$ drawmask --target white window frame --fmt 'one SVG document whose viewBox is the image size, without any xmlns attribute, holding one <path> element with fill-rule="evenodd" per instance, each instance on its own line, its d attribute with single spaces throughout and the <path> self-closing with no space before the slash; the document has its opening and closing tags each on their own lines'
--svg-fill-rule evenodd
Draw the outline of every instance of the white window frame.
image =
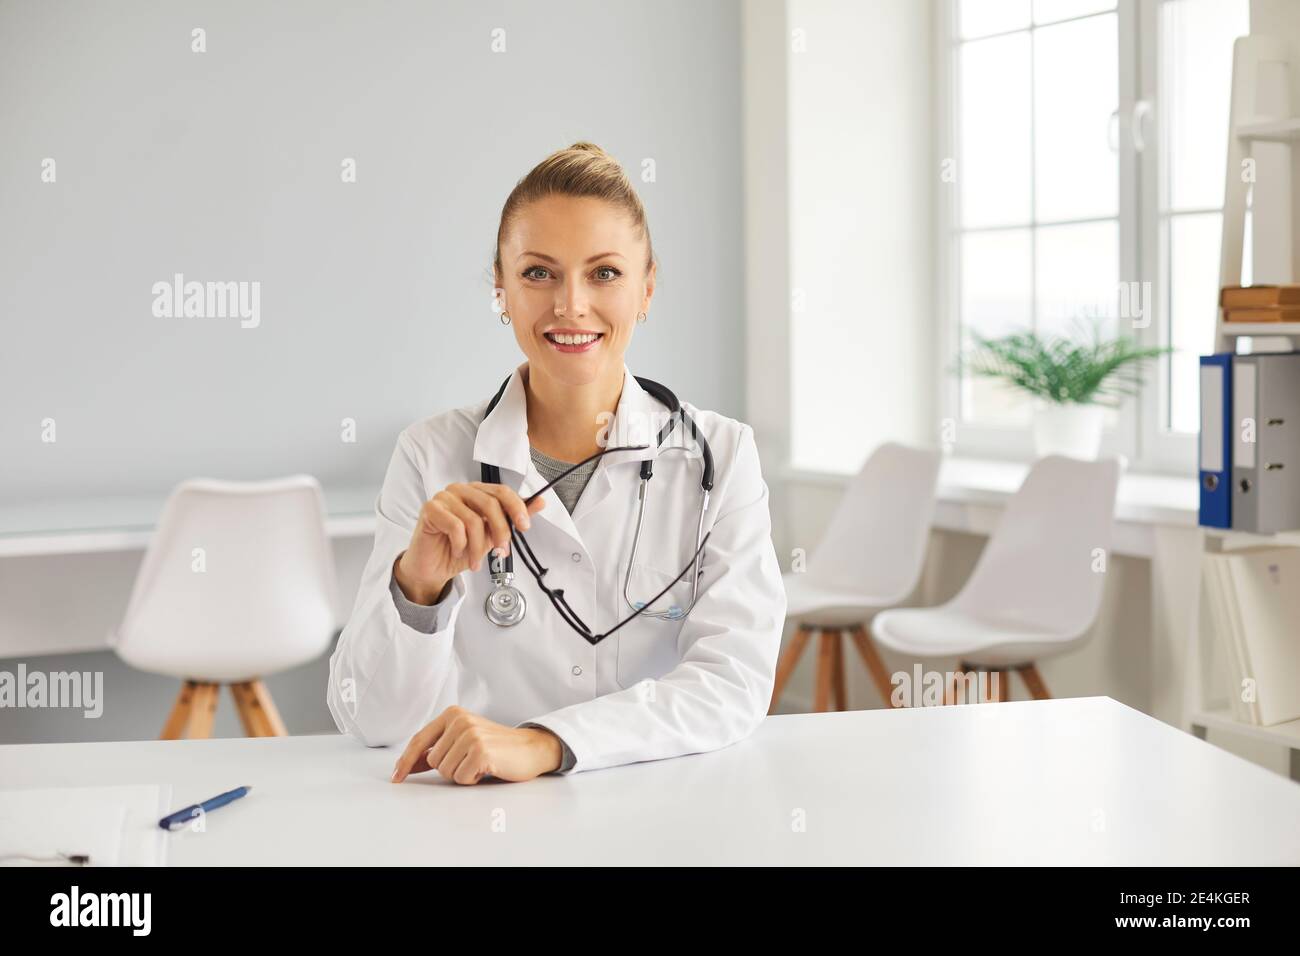
<svg viewBox="0 0 1300 956">
<path fill-rule="evenodd" d="M 1165 0 L 1141 0 L 1139 25 L 1141 77 L 1141 98 L 1155 105 L 1148 137 L 1155 147 L 1140 155 L 1142 183 L 1150 183 L 1141 196 L 1142 210 L 1143 247 L 1151 260 L 1146 277 L 1152 282 L 1154 309 L 1148 340 L 1151 345 L 1167 344 L 1168 338 L 1163 334 L 1170 324 L 1168 285 L 1170 262 L 1163 221 L 1171 216 L 1164 203 L 1168 185 L 1162 179 L 1169 142 L 1167 112 L 1162 107 L 1161 71 L 1165 68 L 1159 57 L 1159 32 L 1161 12 Z M 1196 434 L 1168 432 L 1164 424 L 1168 418 L 1169 362 L 1162 360 L 1153 366 L 1153 375 L 1141 418 L 1143 461 L 1149 470 L 1195 474 L 1197 438 Z M 1179 210 L 1178 216 L 1196 212 L 1223 212 L 1222 196 L 1217 209 Z"/>
<path fill-rule="evenodd" d="M 1158 34 L 1161 0 L 1117 0 L 1118 64 L 1119 275 L 1122 281 L 1151 282 L 1150 326 L 1126 330 L 1144 345 L 1163 345 L 1168 324 L 1168 298 L 1164 284 L 1168 275 L 1167 251 L 1161 246 L 1161 164 L 1167 148 L 1166 127 L 1160 107 Z M 960 329 L 960 237 L 961 158 L 958 149 L 959 98 L 957 56 L 960 43 L 957 16 L 958 0 L 936 0 L 936 86 L 938 103 L 935 139 L 940 158 L 957 158 L 956 182 L 942 184 L 936 207 L 938 354 L 937 378 L 944 426 L 955 427 L 953 453 L 964 456 L 1029 461 L 1034 457 L 1031 428 L 961 422 L 960 381 L 951 371 L 957 361 Z M 1163 359 L 1146 364 L 1146 385 L 1119 409 L 1116 425 L 1103 434 L 1102 454 L 1122 454 L 1134 470 L 1185 475 L 1194 473 L 1196 435 L 1170 433 L 1164 428 L 1170 364 Z M 1139 100 L 1154 105 L 1143 128 L 1147 148 L 1139 154 L 1134 147 L 1133 120 Z M 1028 228 L 1040 225 L 1032 218 Z"/>
</svg>

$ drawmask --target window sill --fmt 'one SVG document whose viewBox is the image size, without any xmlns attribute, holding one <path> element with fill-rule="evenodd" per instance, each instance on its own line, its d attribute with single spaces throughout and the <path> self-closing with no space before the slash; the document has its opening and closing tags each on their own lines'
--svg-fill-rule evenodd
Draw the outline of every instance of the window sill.
<svg viewBox="0 0 1300 956">
<path fill-rule="evenodd" d="M 1020 486 L 1029 469 L 1029 463 L 946 456 L 941 464 L 934 526 L 944 530 L 986 535 L 993 530 L 1005 504 Z M 1134 473 L 1123 473 L 1120 480 L 1116 508 L 1117 527 L 1114 552 L 1150 558 L 1153 545 L 1153 529 L 1158 526 L 1197 528 L 1199 501 L 1198 480 L 1192 477 Z M 780 475 L 785 485 L 844 487 L 851 475 L 790 467 Z"/>
</svg>

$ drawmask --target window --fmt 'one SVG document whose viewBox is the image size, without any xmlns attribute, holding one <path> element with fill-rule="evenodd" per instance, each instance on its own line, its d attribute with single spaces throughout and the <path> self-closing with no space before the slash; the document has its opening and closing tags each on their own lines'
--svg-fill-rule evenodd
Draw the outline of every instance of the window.
<svg viewBox="0 0 1300 956">
<path fill-rule="evenodd" d="M 1219 275 L 1219 261 L 1233 39 L 1248 32 L 1248 0 L 1164 0 L 1158 6 L 1155 51 L 1158 74 L 1156 101 L 1166 105 L 1157 115 L 1158 147 L 1153 159 L 1158 168 L 1157 244 L 1161 342 L 1177 349 L 1161 370 L 1158 424 L 1162 433 L 1194 434 L 1198 427 L 1198 356 L 1213 351 Z"/>
<path fill-rule="evenodd" d="M 1030 399 L 986 379 L 954 374 L 959 351 L 972 347 L 971 332 L 994 336 L 1015 328 L 1064 333 L 1096 319 L 1106 332 L 1134 334 L 1149 344 L 1171 344 L 1180 351 L 1171 359 L 1150 365 L 1142 398 L 1108 414 L 1107 446 L 1148 467 L 1169 470 L 1191 469 L 1197 411 L 1197 358 L 1213 341 L 1232 40 L 1247 31 L 1248 0 L 953 0 L 949 6 L 945 151 L 956 172 L 943 206 L 948 315 L 944 375 L 947 416 L 955 422 L 959 453 L 1029 455 Z"/>
</svg>

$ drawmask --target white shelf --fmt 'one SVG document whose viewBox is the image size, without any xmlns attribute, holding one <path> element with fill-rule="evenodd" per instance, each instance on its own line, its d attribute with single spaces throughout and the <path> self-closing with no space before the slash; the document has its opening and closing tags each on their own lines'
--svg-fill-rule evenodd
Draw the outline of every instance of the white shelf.
<svg viewBox="0 0 1300 956">
<path fill-rule="evenodd" d="M 1300 323 L 1288 322 L 1267 322 L 1261 323 L 1239 322 L 1221 322 L 1220 326 L 1223 336 L 1250 336 L 1254 337 L 1269 336 L 1300 336 Z"/>
<path fill-rule="evenodd" d="M 1190 722 L 1195 725 L 1259 740 L 1276 745 L 1280 745 L 1293 749 L 1300 749 L 1300 719 L 1272 726 L 1260 726 L 1243 723 L 1233 718 L 1230 711 L 1217 709 L 1198 712 L 1192 715 Z"/>
<path fill-rule="evenodd" d="M 1243 140 L 1281 142 L 1293 142 L 1300 141 L 1300 118 L 1295 119 L 1279 120 L 1246 121 L 1237 125 L 1236 135 Z"/>
<path fill-rule="evenodd" d="M 1300 547 L 1300 531 L 1291 531 L 1271 533 L 1257 533 L 1220 528 L 1204 527 L 1203 530 L 1208 538 L 1216 539 L 1222 552 L 1234 551 L 1248 548 L 1271 547 Z"/>
</svg>

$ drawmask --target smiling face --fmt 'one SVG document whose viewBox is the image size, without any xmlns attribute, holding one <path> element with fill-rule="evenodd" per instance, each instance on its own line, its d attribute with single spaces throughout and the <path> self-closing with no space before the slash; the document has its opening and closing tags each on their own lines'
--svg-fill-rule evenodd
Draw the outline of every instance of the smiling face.
<svg viewBox="0 0 1300 956">
<path fill-rule="evenodd" d="M 648 312 L 654 288 L 654 266 L 646 270 L 647 242 L 624 211 L 602 199 L 551 195 L 525 206 L 511 224 L 499 250 L 503 274 L 495 277 L 517 341 L 528 360 L 530 371 L 571 387 L 622 379 L 625 354 L 640 312 Z"/>
</svg>

